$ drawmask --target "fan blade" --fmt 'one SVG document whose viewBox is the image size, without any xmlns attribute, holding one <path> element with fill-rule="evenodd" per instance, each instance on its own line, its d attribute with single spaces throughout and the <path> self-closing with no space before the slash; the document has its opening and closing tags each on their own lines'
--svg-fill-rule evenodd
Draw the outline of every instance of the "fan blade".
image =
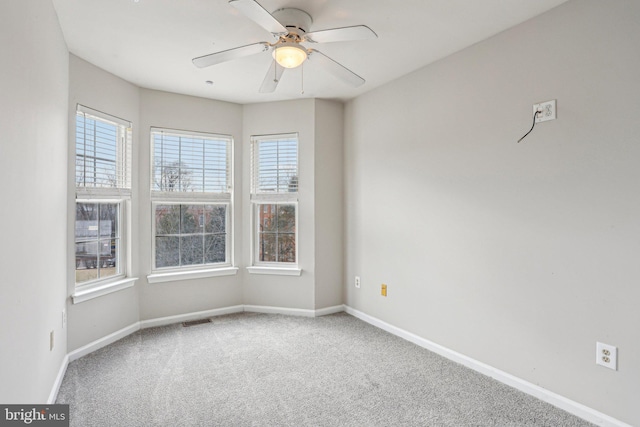
<svg viewBox="0 0 640 427">
<path fill-rule="evenodd" d="M 363 25 L 354 26 L 346 27 L 324 30 L 308 33 L 304 35 L 305 40 L 312 43 L 322 43 L 344 41 L 350 41 L 372 39 L 377 38 L 377 34 L 367 26 Z"/>
<path fill-rule="evenodd" d="M 214 53 L 195 58 L 192 61 L 195 66 L 199 68 L 202 68 L 218 64 L 224 62 L 259 53 L 263 52 L 269 49 L 269 44 L 265 42 L 258 43 L 247 45 L 240 47 Z"/>
<path fill-rule="evenodd" d="M 360 86 L 365 83 L 364 79 L 331 58 L 314 49 L 309 49 L 309 53 L 308 60 L 314 63 L 316 63 L 330 73 L 342 80 L 346 83 L 356 87 Z"/>
<path fill-rule="evenodd" d="M 246 16 L 271 33 L 275 35 L 282 35 L 287 34 L 288 30 L 265 9 L 260 4 L 253 0 L 231 0 L 228 2 Z"/>
<path fill-rule="evenodd" d="M 271 65 L 268 71 L 260 88 L 259 93 L 269 93 L 274 92 L 285 70 L 285 68 L 281 66 L 274 60 Z"/>
</svg>

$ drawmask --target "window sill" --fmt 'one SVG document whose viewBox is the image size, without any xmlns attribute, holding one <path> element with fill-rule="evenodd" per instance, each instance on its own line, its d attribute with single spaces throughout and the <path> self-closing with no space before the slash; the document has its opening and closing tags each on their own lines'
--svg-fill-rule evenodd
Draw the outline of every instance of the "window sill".
<svg viewBox="0 0 640 427">
<path fill-rule="evenodd" d="M 160 283 L 181 280 L 186 280 L 202 278 L 225 276 L 236 275 L 238 271 L 238 267 L 226 267 L 224 268 L 220 268 L 203 270 L 183 271 L 175 271 L 163 273 L 154 273 L 147 276 L 148 283 Z"/>
<path fill-rule="evenodd" d="M 77 304 L 99 297 L 125 289 L 129 288 L 134 286 L 137 278 L 124 278 L 124 279 L 95 286 L 88 289 L 84 289 L 77 291 L 71 296 L 72 298 L 73 304 Z"/>
<path fill-rule="evenodd" d="M 290 276 L 301 276 L 302 269 L 295 267 L 294 268 L 288 267 L 271 267 L 255 266 L 247 267 L 247 271 L 251 274 L 275 275 Z"/>
</svg>

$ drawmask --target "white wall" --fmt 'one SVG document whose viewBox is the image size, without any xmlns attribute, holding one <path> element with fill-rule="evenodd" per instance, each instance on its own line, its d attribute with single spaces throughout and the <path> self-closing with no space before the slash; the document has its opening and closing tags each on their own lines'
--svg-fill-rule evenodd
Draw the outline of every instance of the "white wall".
<svg viewBox="0 0 640 427">
<path fill-rule="evenodd" d="M 139 88 L 73 55 L 69 55 L 69 97 L 68 118 L 69 122 L 68 177 L 68 198 L 67 235 L 68 243 L 67 252 L 68 260 L 75 259 L 74 233 L 75 209 L 75 128 L 77 103 L 132 122 L 134 131 L 132 157 L 132 196 L 127 221 L 132 221 L 129 255 L 131 259 L 131 265 L 127 266 L 129 276 L 138 278 L 142 273 L 139 267 L 139 230 L 136 226 L 139 210 L 139 179 L 138 175 L 140 155 L 139 150 L 139 136 L 135 131 L 139 126 L 139 113 L 140 103 Z M 68 350 L 72 351 L 89 343 L 135 323 L 139 320 L 138 290 L 132 287 L 94 299 L 77 304 L 68 301 L 68 323 L 69 335 Z M 67 290 L 69 295 L 74 294 L 75 282 L 75 264 L 67 261 Z"/>
<path fill-rule="evenodd" d="M 55 11 L 49 1 L 29 0 L 0 2 L 0 49 L 4 57 L 0 71 L 0 180 L 4 183 L 0 216 L 0 233 L 3 243 L 0 247 L 1 295 L 0 304 L 0 403 L 46 402 L 66 352 L 66 330 L 62 328 L 62 311 L 65 307 L 66 289 L 66 260 L 67 140 L 68 56 Z M 49 331 L 54 331 L 54 349 L 49 351 Z"/>
<path fill-rule="evenodd" d="M 244 230 L 243 247 L 243 262 L 245 266 L 251 265 L 250 190 L 249 174 L 250 168 L 250 136 L 299 132 L 298 264 L 302 271 L 301 276 L 275 276 L 250 274 L 243 270 L 243 304 L 312 310 L 342 305 L 343 249 L 343 103 L 317 99 L 300 100 L 244 105 L 243 137 L 245 183 L 243 200 L 244 204 L 243 223 Z"/>
<path fill-rule="evenodd" d="M 250 217 L 251 205 L 249 200 L 250 190 L 249 174 L 250 168 L 250 139 L 252 135 L 267 135 L 299 132 L 299 194 L 298 217 L 298 264 L 302 271 L 301 276 L 275 276 L 248 274 L 243 268 L 243 304 L 303 309 L 314 309 L 315 259 L 314 237 L 315 233 L 314 214 L 314 146 L 315 136 L 314 121 L 315 102 L 312 98 L 303 100 L 245 105 L 243 109 L 243 169 L 247 177 L 243 186 L 243 262 L 244 266 L 251 266 L 251 252 L 250 248 L 251 236 Z"/>
<path fill-rule="evenodd" d="M 345 157 L 347 253 L 346 282 L 347 303 L 356 309 L 631 424 L 640 426 L 640 311 L 637 307 L 640 296 L 640 198 L 640 143 L 640 57 L 638 53 L 640 3 L 625 1 L 582 0 L 569 3 L 356 99 L 346 105 Z M 515 143 L 530 127 L 533 102 L 558 99 L 558 120 L 541 124 L 520 144 Z M 619 346 L 618 372 L 595 365 L 595 341 Z M 362 275 L 362 289 L 356 290 L 352 284 L 354 275 Z M 380 297 L 380 283 L 388 283 L 388 298 Z"/>
<path fill-rule="evenodd" d="M 241 197 L 242 179 L 242 105 L 145 89 L 141 89 L 139 138 L 140 142 L 139 174 L 140 178 L 140 211 L 138 226 L 140 234 L 140 268 L 141 274 L 139 283 L 141 312 L 141 319 L 143 320 L 233 306 L 242 304 L 241 275 L 175 281 L 171 282 L 148 284 L 145 276 L 151 271 L 152 262 L 151 243 L 151 226 L 152 214 L 150 198 L 150 127 L 157 127 L 231 135 L 234 139 L 235 150 L 234 165 L 234 175 L 233 226 L 235 235 L 234 256 L 237 261 L 241 256 L 242 229 L 241 225 L 242 211 Z"/>
<path fill-rule="evenodd" d="M 343 290 L 344 262 L 343 245 L 344 241 L 343 164 L 344 108 L 341 102 L 317 99 L 315 103 L 315 133 L 314 154 L 315 186 L 314 190 L 315 206 L 314 218 L 315 226 L 315 310 L 343 304 Z"/>
</svg>

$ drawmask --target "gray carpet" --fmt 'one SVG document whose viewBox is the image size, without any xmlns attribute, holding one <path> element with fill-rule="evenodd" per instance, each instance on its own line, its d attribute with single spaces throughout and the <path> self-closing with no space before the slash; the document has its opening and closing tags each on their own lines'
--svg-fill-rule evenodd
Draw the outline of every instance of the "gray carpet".
<svg viewBox="0 0 640 427">
<path fill-rule="evenodd" d="M 212 317 L 212 323 L 185 328 L 175 325 L 142 330 L 69 364 L 56 402 L 70 404 L 71 426 L 445 426 L 593 426 L 585 421 L 343 313 L 316 318 L 309 318 L 249 313 Z"/>
</svg>

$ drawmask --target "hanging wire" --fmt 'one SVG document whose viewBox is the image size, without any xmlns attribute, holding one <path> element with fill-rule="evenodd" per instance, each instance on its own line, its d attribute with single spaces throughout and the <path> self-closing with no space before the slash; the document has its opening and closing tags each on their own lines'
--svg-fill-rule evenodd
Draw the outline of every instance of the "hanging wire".
<svg viewBox="0 0 640 427">
<path fill-rule="evenodd" d="M 519 143 L 527 136 L 532 132 L 535 126 L 537 116 L 543 111 L 538 110 L 538 111 L 535 112 L 533 116 L 533 123 L 531 129 L 522 137 L 516 142 Z"/>
</svg>

